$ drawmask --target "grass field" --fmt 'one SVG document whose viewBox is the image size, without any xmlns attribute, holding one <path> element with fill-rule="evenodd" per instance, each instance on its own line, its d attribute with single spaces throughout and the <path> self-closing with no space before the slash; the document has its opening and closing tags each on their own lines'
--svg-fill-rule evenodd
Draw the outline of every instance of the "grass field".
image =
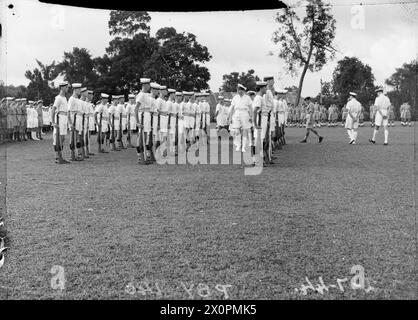
<svg viewBox="0 0 418 320">
<path fill-rule="evenodd" d="M 378 138 L 378 144 L 372 146 L 367 142 L 372 128 L 361 127 L 357 145 L 349 145 L 345 131 L 341 128 L 320 128 L 320 132 L 325 138 L 321 145 L 311 136 L 308 144 L 297 143 L 304 136 L 304 129 L 287 128 L 287 145 L 277 153 L 276 165 L 264 169 L 260 176 L 246 176 L 238 165 L 137 165 L 135 149 L 95 156 L 85 161 L 63 166 L 55 165 L 50 134 L 41 142 L 7 144 L 7 174 L 5 168 L 5 146 L 1 145 L 2 163 L 1 185 L 4 191 L 7 176 L 7 210 L 4 214 L 8 247 L 5 266 L 0 270 L 0 299 L 211 299 L 417 299 L 416 252 L 416 226 L 414 153 L 417 137 L 415 128 L 404 128 L 397 124 L 390 132 L 390 146 L 383 146 L 383 131 Z M 355 290 L 350 287 L 351 269 L 355 265 L 363 265 L 366 278 L 374 291 Z M 51 289 L 51 269 L 56 264 L 65 269 L 65 290 Z M 321 277 L 326 285 L 335 285 L 322 293 L 309 290 L 306 295 L 301 294 L 301 285 L 307 285 L 306 276 L 315 287 Z M 344 292 L 338 288 L 337 279 L 349 279 L 343 284 Z M 132 283 L 136 289 L 128 293 L 125 288 Z"/>
</svg>

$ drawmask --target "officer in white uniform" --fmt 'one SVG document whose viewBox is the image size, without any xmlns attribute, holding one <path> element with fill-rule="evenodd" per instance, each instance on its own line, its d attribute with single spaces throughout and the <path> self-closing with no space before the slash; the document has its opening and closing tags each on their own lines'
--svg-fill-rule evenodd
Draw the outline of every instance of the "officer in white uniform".
<svg viewBox="0 0 418 320">
<path fill-rule="evenodd" d="M 128 149 L 124 146 L 123 141 L 123 132 L 126 128 L 126 124 L 127 118 L 125 108 L 125 104 L 124 106 L 125 100 L 124 95 L 119 95 L 117 104 L 116 109 L 116 113 L 118 116 L 119 122 L 117 123 L 117 127 L 115 127 L 116 133 L 117 131 L 117 136 L 118 148 L 123 149 Z"/>
<path fill-rule="evenodd" d="M 109 95 L 104 93 L 101 93 L 101 100 L 100 104 L 96 106 L 95 111 L 95 119 L 96 125 L 98 129 L 98 153 L 108 153 L 108 152 L 105 148 L 106 144 L 104 143 L 105 141 L 105 137 L 107 136 L 108 132 L 108 128 L 109 114 L 107 105 L 109 97 Z"/>
<path fill-rule="evenodd" d="M 68 91 L 68 82 L 64 81 L 64 82 L 59 83 L 60 93 L 55 98 L 54 103 L 51 110 L 51 121 L 53 129 L 53 143 L 54 149 L 56 153 L 56 163 L 61 164 L 68 164 L 69 162 L 63 159 L 62 153 L 64 145 L 65 139 L 66 134 L 67 136 L 68 124 L 68 104 L 67 100 L 66 95 Z M 57 129 L 59 132 L 59 141 L 57 141 Z"/>
<path fill-rule="evenodd" d="M 132 145 L 132 142 L 133 130 L 135 130 L 137 126 L 136 122 L 135 109 L 136 106 L 135 101 L 135 95 L 133 94 L 129 94 L 128 96 L 129 100 L 125 107 L 127 118 L 127 131 L 128 129 L 127 146 L 128 148 L 132 148 L 136 147 Z"/>
<path fill-rule="evenodd" d="M 236 147 L 236 151 L 246 152 L 247 141 L 251 141 L 250 130 L 252 126 L 251 122 L 252 116 L 252 101 L 250 97 L 246 94 L 246 87 L 241 84 L 238 84 L 237 89 L 238 94 L 233 97 L 229 113 L 232 121 L 232 134 L 234 138 L 234 144 Z M 242 143 L 240 142 L 242 137 Z"/>
<path fill-rule="evenodd" d="M 81 102 L 79 98 L 81 90 L 81 83 L 72 83 L 73 92 L 72 96 L 68 99 L 68 121 L 71 134 L 70 149 L 71 147 L 71 161 L 80 161 L 84 160 L 82 148 L 81 138 L 82 126 L 82 111 Z M 75 155 L 75 148 L 77 148 L 78 154 L 77 158 Z"/>
<path fill-rule="evenodd" d="M 347 130 L 348 135 L 350 139 L 349 145 L 350 144 L 355 144 L 357 139 L 359 123 L 359 119 L 361 110 L 361 105 L 357 99 L 356 98 L 357 94 L 353 92 L 349 92 L 349 100 L 346 106 L 348 114 L 345 123 L 345 127 Z"/>
<path fill-rule="evenodd" d="M 151 85 L 151 80 L 148 78 L 141 78 L 140 82 L 142 86 L 141 90 L 136 97 L 136 108 L 135 115 L 136 123 L 138 128 L 137 145 L 137 149 L 138 163 L 143 164 L 148 164 L 152 157 L 151 153 L 150 138 L 152 133 L 151 122 L 152 101 L 150 93 Z M 145 158 L 143 155 L 145 150 Z"/>
<path fill-rule="evenodd" d="M 390 105 L 391 104 L 389 98 L 383 93 L 383 89 L 384 88 L 380 87 L 376 90 L 377 94 L 374 105 L 375 105 L 377 111 L 375 117 L 375 126 L 372 138 L 368 140 L 374 144 L 378 130 L 383 124 L 384 130 L 384 146 L 388 145 L 388 113 Z"/>
</svg>

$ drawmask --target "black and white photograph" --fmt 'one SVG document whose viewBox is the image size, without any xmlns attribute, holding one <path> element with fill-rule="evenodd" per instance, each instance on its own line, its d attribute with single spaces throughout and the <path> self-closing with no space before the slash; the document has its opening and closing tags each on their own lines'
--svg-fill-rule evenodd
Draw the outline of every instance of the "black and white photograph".
<svg viewBox="0 0 418 320">
<path fill-rule="evenodd" d="M 152 300 L 160 302 L 151 319 L 179 316 L 186 319 L 203 315 L 235 317 L 261 314 L 257 301 L 290 300 L 416 300 L 418 295 L 417 258 L 417 190 L 418 44 L 418 0 L 333 0 L 273 1 L 273 6 L 237 4 L 233 7 L 189 7 L 183 4 L 136 3 L 134 7 L 123 7 L 125 0 L 98 7 L 87 2 L 20 0 L 0 0 L 0 300 Z M 204 302 L 201 308 L 187 303 Z"/>
</svg>

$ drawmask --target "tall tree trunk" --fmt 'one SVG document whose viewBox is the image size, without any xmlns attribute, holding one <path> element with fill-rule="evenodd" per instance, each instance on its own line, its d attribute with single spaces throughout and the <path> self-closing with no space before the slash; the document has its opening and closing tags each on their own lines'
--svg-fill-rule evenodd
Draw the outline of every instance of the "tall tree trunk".
<svg viewBox="0 0 418 320">
<path fill-rule="evenodd" d="M 306 74 L 309 64 L 313 49 L 313 48 L 312 44 L 308 55 L 307 60 L 304 66 L 304 68 L 299 81 L 298 92 L 297 94 L 295 106 L 297 106 L 299 105 L 302 89 L 304 78 Z"/>
</svg>

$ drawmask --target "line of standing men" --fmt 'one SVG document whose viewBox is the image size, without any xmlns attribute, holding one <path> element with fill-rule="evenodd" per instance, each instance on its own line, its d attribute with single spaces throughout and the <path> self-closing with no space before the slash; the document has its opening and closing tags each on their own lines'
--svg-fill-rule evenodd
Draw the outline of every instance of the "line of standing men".
<svg viewBox="0 0 418 320">
<path fill-rule="evenodd" d="M 42 135 L 43 134 L 42 129 L 44 125 L 48 125 L 50 123 L 45 123 L 45 114 L 49 114 L 49 109 L 43 106 L 43 100 L 34 101 L 23 98 L 6 97 L 0 100 L 0 142 L 7 142 L 16 141 L 18 142 L 30 140 L 43 140 Z"/>
</svg>

